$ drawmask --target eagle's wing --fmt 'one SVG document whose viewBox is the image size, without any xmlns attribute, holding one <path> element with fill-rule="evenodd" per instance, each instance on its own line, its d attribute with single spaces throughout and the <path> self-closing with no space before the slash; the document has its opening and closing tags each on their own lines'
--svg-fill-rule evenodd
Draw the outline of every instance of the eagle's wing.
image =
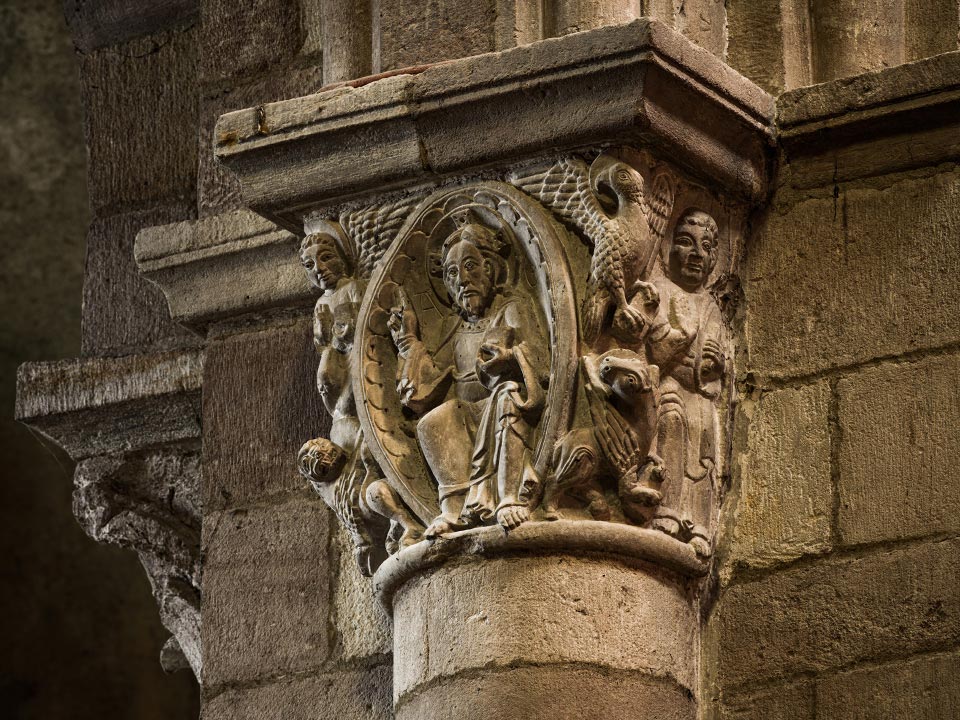
<svg viewBox="0 0 960 720">
<path fill-rule="evenodd" d="M 368 280 L 374 270 L 419 199 L 405 199 L 390 203 L 365 207 L 348 213 L 341 217 L 341 223 L 356 252 L 356 277 L 361 280 Z"/>
<path fill-rule="evenodd" d="M 531 174 L 516 173 L 507 178 L 512 184 L 538 200 L 567 223 L 579 229 L 592 246 L 596 246 L 608 233 L 607 225 L 609 218 L 590 186 L 588 165 L 580 158 L 563 158 L 546 170 Z"/>
</svg>

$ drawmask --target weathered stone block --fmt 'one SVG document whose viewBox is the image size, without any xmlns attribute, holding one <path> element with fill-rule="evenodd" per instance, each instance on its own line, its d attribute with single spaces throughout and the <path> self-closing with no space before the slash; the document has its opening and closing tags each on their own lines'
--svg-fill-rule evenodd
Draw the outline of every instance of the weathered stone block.
<svg viewBox="0 0 960 720">
<path fill-rule="evenodd" d="M 231 317 L 268 311 L 278 307 L 302 307 L 305 312 L 317 295 L 305 276 L 297 251 L 301 242 L 297 237 L 247 209 L 222 213 L 201 219 L 146 228 L 138 234 L 135 244 L 135 257 L 140 273 L 163 290 L 172 319 L 201 333 L 212 323 Z"/>
<path fill-rule="evenodd" d="M 730 557 L 733 563 L 758 566 L 767 565 L 829 550 L 833 497 L 830 466 L 830 442 L 828 420 L 830 390 L 826 381 L 811 385 L 764 393 L 759 400 L 741 402 L 738 422 L 747 424 L 746 446 L 739 454 L 738 470 L 740 485 Z"/>
<path fill-rule="evenodd" d="M 173 27 L 192 23 L 199 14 L 200 0 L 103 0 L 93 3 L 82 0 L 64 0 L 63 11 L 76 47 L 83 52 L 118 43 Z"/>
<path fill-rule="evenodd" d="M 747 305 L 746 339 L 749 352 L 749 369 L 761 375 L 796 376 L 921 349 L 946 345 L 960 340 L 960 316 L 953 309 L 960 294 L 960 276 L 950 263 L 960 252 L 960 221 L 953 210 L 960 202 L 960 173 L 950 172 L 923 178 L 905 179 L 883 188 L 838 188 L 836 197 L 809 199 L 768 213 L 752 243 L 743 275 Z"/>
<path fill-rule="evenodd" d="M 192 204 L 194 199 L 197 156 L 195 143 L 197 120 L 196 57 L 197 35 L 193 27 L 168 31 L 80 56 L 80 69 L 86 121 L 89 191 L 92 208 L 99 216 L 118 208 L 144 207 L 149 204 L 183 202 Z"/>
<path fill-rule="evenodd" d="M 203 687 L 214 688 L 226 684 L 319 667 L 329 654 L 328 511 L 319 499 L 294 497 L 281 504 L 207 514 L 202 530 L 204 556 L 202 621 Z"/>
<path fill-rule="evenodd" d="M 716 612 L 719 643 L 718 661 L 720 686 L 736 692 L 738 687 L 808 672 L 823 672 L 862 661 L 903 657 L 941 647 L 954 647 L 960 640 L 960 596 L 956 591 L 960 577 L 960 540 L 948 540 L 877 552 L 863 557 L 822 561 L 813 565 L 782 572 L 751 583 L 731 587 L 723 594 Z"/>
<path fill-rule="evenodd" d="M 182 208 L 171 208 L 156 212 L 121 214 L 93 221 L 87 237 L 86 271 L 84 276 L 82 322 L 82 351 L 84 355 L 106 355 L 140 351 L 151 346 L 162 348 L 195 344 L 199 342 L 199 338 L 170 321 L 165 298 L 160 290 L 144 279 L 138 272 L 134 258 L 134 241 L 139 230 L 146 226 L 183 219 L 189 211 Z"/>
<path fill-rule="evenodd" d="M 203 0 L 201 8 L 201 62 L 200 79 L 203 84 L 217 85 L 228 79 L 260 72 L 271 66 L 283 66 L 296 56 L 303 47 L 308 34 L 308 26 L 305 21 L 311 16 L 301 13 L 301 6 L 312 8 L 319 5 L 319 0 L 256 0 L 240 3 L 223 0 Z M 318 26 L 319 13 L 315 13 L 313 21 Z"/>
<path fill-rule="evenodd" d="M 203 356 L 198 350 L 111 358 L 91 358 L 52 362 L 26 363 L 17 370 L 16 418 L 46 434 L 76 459 L 199 440 L 201 433 L 199 414 Z"/>
<path fill-rule="evenodd" d="M 222 114 L 254 105 L 283 100 L 317 92 L 323 85 L 323 70 L 318 66 L 287 70 L 203 99 L 200 104 L 197 191 L 198 210 L 201 217 L 242 207 L 239 184 L 234 174 L 217 163 L 214 157 L 214 127 L 218 118 Z"/>
<path fill-rule="evenodd" d="M 204 439 L 204 501 L 206 510 L 242 505 L 267 496 L 309 488 L 296 470 L 296 454 L 303 442 L 310 438 L 325 435 L 329 425 L 314 383 L 317 362 L 312 345 L 310 323 L 306 319 L 292 324 L 227 338 L 209 344 L 204 372 L 203 413 Z"/>
<path fill-rule="evenodd" d="M 798 684 L 779 685 L 774 688 L 725 699 L 719 710 L 719 720 L 816 720 L 814 700 L 814 687 L 811 683 L 806 682 Z"/>
<path fill-rule="evenodd" d="M 839 462 L 839 488 L 840 498 L 839 529 L 843 543 L 855 544 L 960 530 L 960 483 L 956 482 L 956 469 L 960 464 L 960 446 L 955 431 L 960 424 L 960 356 L 951 355 L 907 363 L 888 364 L 864 370 L 839 380 L 839 421 L 842 429 Z"/>
<path fill-rule="evenodd" d="M 399 704 L 396 716 L 398 720 L 435 720 L 441 717 L 455 717 L 462 720 L 511 720 L 515 718 L 547 718 L 555 720 L 638 717 L 662 720 L 691 720 L 698 716 L 692 695 L 670 684 L 641 673 L 619 672 L 589 667 L 524 667 L 501 668 L 481 677 L 462 676 L 431 687 Z"/>
<path fill-rule="evenodd" d="M 361 575 L 353 551 L 353 543 L 339 522 L 333 536 L 333 544 L 338 562 L 334 583 L 334 596 L 332 626 L 336 633 L 336 651 L 338 661 L 352 662 L 362 659 L 387 655 L 392 652 L 393 642 L 391 618 L 374 596 L 373 585 L 370 578 Z"/>
<path fill-rule="evenodd" d="M 733 67 L 772 94 L 777 95 L 785 90 L 811 84 L 809 14 L 806 3 L 786 2 L 779 0 L 728 0 L 726 7 L 728 16 L 727 33 L 728 46 L 726 60 Z"/>
<path fill-rule="evenodd" d="M 612 670 L 635 671 L 659 678 L 669 686 L 691 690 L 696 687 L 695 670 L 699 649 L 696 610 L 678 578 L 665 571 L 640 570 L 600 559 L 556 556 L 496 557 L 445 566 L 407 582 L 394 597 L 394 633 L 404 641 L 395 645 L 395 699 L 400 699 L 446 677 L 504 666 L 543 665 L 575 663 Z M 518 628 L 538 628 L 535 640 Z M 645 632 L 644 627 L 658 625 L 658 632 Z"/>
<path fill-rule="evenodd" d="M 822 82 L 856 75 L 881 68 L 894 66 L 904 62 L 904 0 L 814 0 L 810 4 L 813 43 L 811 49 L 815 82 Z"/>
<path fill-rule="evenodd" d="M 904 27 L 905 42 L 904 57 L 907 62 L 915 61 L 942 53 L 958 50 L 958 24 L 960 24 L 960 5 L 954 0 L 904 0 Z"/>
<path fill-rule="evenodd" d="M 440 0 L 426 4 L 418 0 L 379 0 L 379 14 L 374 17 L 376 39 L 379 43 L 380 70 L 385 71 L 495 51 L 495 26 L 497 18 L 497 0 Z"/>
<path fill-rule="evenodd" d="M 389 666 L 379 666 L 368 669 L 343 671 L 304 678 L 286 679 L 253 688 L 228 690 L 207 702 L 201 716 L 203 720 L 235 720 L 241 718 L 264 720 L 391 720 L 393 716 L 390 693 L 391 673 Z"/>
<path fill-rule="evenodd" d="M 818 717 L 834 720 L 886 720 L 897 718 L 916 720 L 938 720 L 955 716 L 960 710 L 960 654 L 955 653 L 927 656 L 896 664 L 889 664 L 842 673 L 820 680 L 817 686 Z"/>
<path fill-rule="evenodd" d="M 727 17 L 726 2 L 722 0 L 684 0 L 684 2 L 673 2 L 674 11 L 673 26 L 693 42 L 720 58 L 725 59 L 727 43 Z"/>
</svg>

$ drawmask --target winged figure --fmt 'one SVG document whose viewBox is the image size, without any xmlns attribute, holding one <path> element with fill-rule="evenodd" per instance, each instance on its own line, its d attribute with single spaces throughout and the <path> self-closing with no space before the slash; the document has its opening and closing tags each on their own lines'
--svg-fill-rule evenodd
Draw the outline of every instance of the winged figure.
<svg viewBox="0 0 960 720">
<path fill-rule="evenodd" d="M 641 173 L 626 163 L 608 154 L 601 154 L 589 165 L 581 158 L 563 158 L 545 171 L 511 177 L 510 182 L 534 197 L 557 214 L 565 222 L 579 231 L 594 248 L 582 312 L 584 338 L 587 342 L 594 343 L 604 328 L 613 309 L 621 312 L 627 321 L 641 328 L 645 319 L 640 309 L 631 305 L 630 298 L 636 291 L 636 282 L 645 280 L 657 255 L 674 204 L 674 187 L 668 172 L 660 172 L 653 178 L 649 192 Z"/>
<path fill-rule="evenodd" d="M 353 245 L 356 256 L 356 277 L 360 280 L 368 280 L 376 266 L 397 234 L 417 202 L 417 198 L 405 198 L 394 202 L 366 207 L 346 213 L 340 217 L 340 223 Z"/>
</svg>

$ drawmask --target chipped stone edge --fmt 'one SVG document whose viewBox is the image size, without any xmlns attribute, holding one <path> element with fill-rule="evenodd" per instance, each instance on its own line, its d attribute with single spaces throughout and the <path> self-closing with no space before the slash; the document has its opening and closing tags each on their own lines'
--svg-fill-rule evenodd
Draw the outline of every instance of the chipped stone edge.
<svg viewBox="0 0 960 720">
<path fill-rule="evenodd" d="M 891 68 L 787 91 L 777 98 L 777 124 L 782 136 L 789 137 L 812 132 L 822 128 L 845 125 L 871 118 L 889 115 L 906 110 L 940 104 L 960 97 L 960 50 L 939 55 Z"/>
<path fill-rule="evenodd" d="M 248 210 L 239 210 L 201 219 L 145 228 L 138 233 L 135 243 L 135 260 L 142 275 L 164 292 L 172 319 L 190 329 L 202 333 L 210 323 L 227 318 L 289 306 L 308 306 L 314 298 L 298 263 L 296 251 L 299 241 L 294 235 Z"/>
<path fill-rule="evenodd" d="M 698 578 L 706 575 L 709 565 L 698 557 L 690 546 L 658 531 L 623 524 L 583 520 L 531 521 L 508 533 L 498 526 L 487 526 L 449 534 L 432 541 L 422 541 L 404 549 L 387 559 L 376 572 L 373 579 L 374 592 L 388 613 L 392 615 L 393 597 L 406 582 L 449 561 L 509 554 L 552 554 L 581 556 L 587 554 L 598 554 L 630 561 L 650 562 L 687 577 Z"/>
<path fill-rule="evenodd" d="M 353 200 L 365 195 L 522 161 L 534 155 L 613 143 L 654 140 L 725 185 L 734 193 L 757 201 L 766 194 L 774 136 L 774 98 L 713 56 L 663 24 L 645 18 L 625 25 L 602 28 L 493 53 L 441 63 L 406 75 L 395 75 L 355 87 L 338 87 L 321 93 L 225 114 L 217 122 L 215 150 L 218 159 L 238 175 L 246 205 L 293 231 L 310 208 Z M 613 113 L 595 113 L 575 122 L 552 108 L 580 99 L 586 105 L 595 97 L 597 83 L 603 80 L 615 98 L 628 70 L 633 84 L 621 91 Z M 690 151 L 677 140 L 687 125 L 673 117 L 677 101 L 688 102 L 690 97 L 699 98 L 709 112 L 696 114 L 694 131 L 710 148 L 703 152 Z M 547 123 L 536 130 L 543 140 L 535 150 L 528 137 L 503 132 L 498 108 L 506 101 L 523 122 Z M 436 125 L 451 113 L 471 117 L 471 126 L 437 131 Z M 359 157 L 375 145 L 387 149 L 377 163 L 347 163 L 346 156 Z M 657 72 L 650 84 L 642 79 L 649 70 Z M 472 147 L 477 138 L 495 138 Z"/>
</svg>

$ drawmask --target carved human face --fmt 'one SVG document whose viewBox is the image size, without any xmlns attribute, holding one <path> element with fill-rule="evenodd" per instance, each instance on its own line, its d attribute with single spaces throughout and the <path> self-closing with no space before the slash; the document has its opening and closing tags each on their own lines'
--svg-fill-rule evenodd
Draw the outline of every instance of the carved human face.
<svg viewBox="0 0 960 720">
<path fill-rule="evenodd" d="M 717 260 L 717 247 L 715 226 L 706 214 L 697 212 L 681 220 L 676 229 L 669 251 L 668 264 L 670 277 L 676 284 L 689 291 L 699 290 L 708 279 Z"/>
<path fill-rule="evenodd" d="M 335 288 L 340 279 L 346 274 L 346 268 L 344 262 L 336 247 L 336 243 L 332 236 L 324 234 L 313 235 L 317 242 L 309 243 L 301 250 L 301 262 L 311 283 L 320 290 L 325 291 Z"/>
<path fill-rule="evenodd" d="M 318 438 L 309 441 L 302 446 L 298 454 L 298 468 L 302 476 L 313 482 L 322 483 L 329 482 L 336 478 L 345 463 L 345 457 L 343 451 L 331 441 L 325 438 Z"/>
<path fill-rule="evenodd" d="M 475 245 L 462 240 L 451 247 L 444 258 L 443 269 L 444 283 L 451 298 L 470 320 L 476 320 L 483 316 L 493 299 L 495 269 L 492 262 L 483 255 Z"/>
<path fill-rule="evenodd" d="M 357 303 L 344 303 L 337 306 L 333 312 L 332 339 L 332 345 L 339 353 L 348 353 L 353 344 L 355 324 L 355 318 L 358 311 Z"/>
</svg>

